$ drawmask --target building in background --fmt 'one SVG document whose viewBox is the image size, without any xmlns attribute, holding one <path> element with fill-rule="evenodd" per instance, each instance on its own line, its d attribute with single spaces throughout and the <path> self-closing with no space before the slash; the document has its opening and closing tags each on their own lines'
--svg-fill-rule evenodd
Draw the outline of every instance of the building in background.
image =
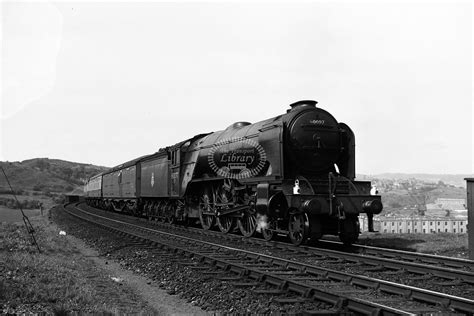
<svg viewBox="0 0 474 316">
<path fill-rule="evenodd" d="M 459 234 L 467 233 L 467 225 L 468 223 L 467 216 L 453 217 L 430 217 L 426 216 L 414 217 L 379 217 L 374 217 L 374 230 L 380 233 L 395 234 L 413 233 L 416 234 L 448 233 Z M 362 232 L 368 231 L 367 217 L 363 214 L 360 218 L 360 227 Z"/>
<path fill-rule="evenodd" d="M 467 228 L 468 220 L 466 206 L 466 199 L 437 198 L 435 202 L 426 205 L 426 211 L 424 216 L 416 215 L 408 216 L 376 216 L 374 219 L 374 230 L 380 233 L 394 234 L 409 233 L 419 233 L 423 234 L 442 233 L 447 233 L 460 234 L 467 233 Z M 367 219 L 364 213 L 360 215 L 360 227 L 362 232 L 368 231 Z"/>
</svg>

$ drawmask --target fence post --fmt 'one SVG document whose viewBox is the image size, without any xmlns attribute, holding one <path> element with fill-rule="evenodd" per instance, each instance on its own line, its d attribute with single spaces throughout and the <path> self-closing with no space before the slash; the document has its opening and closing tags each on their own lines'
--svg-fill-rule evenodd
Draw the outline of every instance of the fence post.
<svg viewBox="0 0 474 316">
<path fill-rule="evenodd" d="M 467 183 L 467 198 L 468 220 L 468 225 L 467 229 L 468 237 L 469 259 L 474 260 L 474 178 L 465 178 L 465 179 Z"/>
</svg>

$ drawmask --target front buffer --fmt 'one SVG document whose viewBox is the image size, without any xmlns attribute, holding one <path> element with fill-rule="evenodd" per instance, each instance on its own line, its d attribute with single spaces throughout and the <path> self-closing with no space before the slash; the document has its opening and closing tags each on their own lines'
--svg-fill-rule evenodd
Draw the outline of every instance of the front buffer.
<svg viewBox="0 0 474 316">
<path fill-rule="evenodd" d="M 350 244 L 357 241 L 360 232 L 358 216 L 361 213 L 367 213 L 369 217 L 382 211 L 381 196 L 359 195 L 333 195 L 331 198 L 327 195 L 304 195 L 294 194 L 286 197 L 291 207 L 289 211 L 289 234 L 291 241 L 295 244 L 300 244 L 309 239 L 314 242 L 319 239 L 324 235 L 334 235 L 339 236 L 340 240 L 346 244 Z M 301 229 L 302 225 L 306 228 Z"/>
<path fill-rule="evenodd" d="M 324 235 L 332 235 L 339 236 L 340 240 L 346 244 L 350 244 L 358 240 L 360 232 L 358 215 L 365 212 L 369 219 L 369 230 L 372 230 L 371 219 L 374 214 L 379 214 L 383 208 L 380 195 L 370 195 L 370 182 L 350 181 L 351 190 L 344 190 L 338 182 L 327 184 L 326 190 L 322 190 L 312 181 L 301 181 L 295 180 L 292 188 L 284 184 L 282 192 L 274 195 L 269 201 L 267 209 L 267 215 L 268 223 L 262 232 L 265 238 L 271 238 L 273 233 L 282 233 L 286 230 L 292 243 L 298 245 L 308 241 L 313 242 L 318 240 Z M 350 182 L 346 178 L 345 182 Z"/>
</svg>

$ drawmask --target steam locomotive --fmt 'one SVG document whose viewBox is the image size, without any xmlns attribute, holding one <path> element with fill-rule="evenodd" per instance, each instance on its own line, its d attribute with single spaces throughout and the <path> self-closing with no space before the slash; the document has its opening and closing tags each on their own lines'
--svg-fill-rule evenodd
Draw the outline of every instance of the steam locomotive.
<svg viewBox="0 0 474 316">
<path fill-rule="evenodd" d="M 360 232 L 358 217 L 359 213 L 366 213 L 369 220 L 369 230 L 372 230 L 373 215 L 382 212 L 381 196 L 371 194 L 371 183 L 367 181 L 355 181 L 355 143 L 354 134 L 347 124 L 340 123 L 328 112 L 316 106 L 317 101 L 305 100 L 291 104 L 287 113 L 256 123 L 237 122 L 220 131 L 196 136 L 153 153 L 122 164 L 89 179 L 84 187 L 87 203 L 92 206 L 174 223 L 198 223 L 207 230 L 217 227 L 223 234 L 239 230 L 243 236 L 249 237 L 259 232 L 268 241 L 279 235 L 286 235 L 296 245 L 317 240 L 326 234 L 338 236 L 345 244 L 357 241 Z"/>
</svg>

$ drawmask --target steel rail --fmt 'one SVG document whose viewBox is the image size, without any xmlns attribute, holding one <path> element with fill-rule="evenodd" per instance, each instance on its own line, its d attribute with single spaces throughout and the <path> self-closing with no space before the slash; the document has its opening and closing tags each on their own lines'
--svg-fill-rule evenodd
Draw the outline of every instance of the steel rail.
<svg viewBox="0 0 474 316">
<path fill-rule="evenodd" d="M 362 276 L 357 276 L 325 268 L 317 267 L 285 259 L 278 258 L 249 251 L 207 242 L 203 241 L 197 241 L 191 238 L 154 230 L 149 228 L 109 218 L 88 212 L 75 207 L 74 208 L 83 213 L 96 218 L 100 218 L 109 222 L 113 222 L 133 228 L 136 234 L 137 229 L 147 233 L 158 234 L 164 236 L 177 237 L 185 241 L 189 244 L 193 244 L 197 243 L 218 249 L 223 249 L 244 254 L 248 257 L 261 262 L 270 262 L 275 265 L 305 272 L 311 275 L 323 275 L 331 280 L 349 283 L 355 286 L 360 286 L 366 288 L 373 288 L 389 294 L 401 295 L 405 298 L 426 303 L 431 305 L 436 304 L 442 304 L 443 307 L 466 313 L 474 313 L 474 300 L 454 296 L 386 281 Z M 320 289 L 303 284 L 268 273 L 245 267 L 247 273 L 269 280 L 274 278 L 292 285 L 291 289 L 298 289 L 302 286 L 310 289 L 314 292 L 324 296 Z M 361 304 L 360 299 L 345 297 L 349 302 L 353 302 L 357 305 Z M 392 313 L 394 309 L 387 307 L 384 313 Z M 216 261 L 220 261 L 219 259 L 209 256 L 207 260 Z M 227 261 L 223 261 L 222 264 L 238 266 Z M 201 257 L 204 255 L 197 253 L 193 254 L 197 256 Z M 370 306 L 374 307 L 374 303 L 366 302 Z M 186 252 L 193 251 L 187 248 Z M 142 236 L 136 236 L 140 238 L 147 238 Z M 327 295 L 335 295 L 324 292 Z M 377 309 L 382 308 L 378 305 Z M 75 216 L 79 215 L 70 213 Z"/>
<path fill-rule="evenodd" d="M 426 262 L 428 264 L 438 264 L 454 268 L 465 268 L 474 271 L 474 260 L 472 260 L 461 258 L 456 258 L 444 256 L 413 252 L 395 249 L 383 248 L 358 244 L 354 244 L 350 247 L 361 254 L 377 256 L 378 255 L 394 259 L 412 261 L 420 263 Z M 319 243 L 339 247 L 343 245 L 341 242 L 328 240 L 320 240 Z"/>
<path fill-rule="evenodd" d="M 383 258 L 372 256 L 340 252 L 332 250 L 317 248 L 317 251 L 312 248 L 308 248 L 308 251 L 315 252 L 320 256 L 321 254 L 336 258 L 342 258 L 345 260 L 352 262 L 362 262 L 374 265 L 375 266 L 382 266 L 389 269 L 396 270 L 401 270 L 413 273 L 426 275 L 427 274 L 451 280 L 458 280 L 470 284 L 474 284 L 474 272 L 429 265 L 415 262 L 409 262 L 388 258 Z"/>
</svg>

